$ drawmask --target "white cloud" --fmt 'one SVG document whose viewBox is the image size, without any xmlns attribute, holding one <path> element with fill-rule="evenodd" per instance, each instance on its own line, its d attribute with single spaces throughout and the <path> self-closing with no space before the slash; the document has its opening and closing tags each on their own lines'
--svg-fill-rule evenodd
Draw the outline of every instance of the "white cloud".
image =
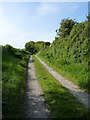
<svg viewBox="0 0 90 120">
<path fill-rule="evenodd" d="M 73 10 L 73 11 L 78 9 L 80 6 L 77 4 L 75 4 L 73 5 L 68 8 L 69 10 Z"/>
<path fill-rule="evenodd" d="M 37 15 L 47 15 L 56 14 L 58 10 L 58 8 L 54 3 L 54 5 L 46 3 L 41 3 L 37 9 L 36 10 Z"/>
<path fill-rule="evenodd" d="M 62 14 L 66 15 L 65 14 L 65 10 L 67 13 L 73 14 L 71 13 L 75 13 L 75 11 L 77 11 L 80 6 L 77 2 L 76 4 L 71 3 L 69 4 L 68 2 L 68 6 L 66 5 L 63 6 L 65 7 L 61 7 Z"/>
<path fill-rule="evenodd" d="M 24 47 L 25 43 L 31 40 L 34 40 L 35 42 L 34 38 L 37 38 L 35 37 L 36 35 L 38 40 L 40 37 L 40 40 L 43 40 L 43 37 L 45 41 L 50 41 L 54 40 L 55 34 L 55 32 L 52 33 L 51 31 L 50 33 L 46 31 L 46 33 L 42 32 L 42 34 L 39 34 L 41 33 L 37 31 L 35 34 L 35 31 L 30 31 L 26 32 L 24 29 L 22 30 L 18 27 L 20 26 L 15 26 L 13 21 L 13 24 L 12 24 L 3 13 L 2 10 L 2 6 L 0 2 L 0 43 L 1 45 L 10 44 L 14 46 L 15 47 L 21 48 Z M 36 21 L 37 19 L 39 17 L 44 18 L 43 17 L 43 15 L 49 15 L 53 14 L 51 15 L 58 13 L 58 11 L 57 13 L 58 9 L 60 9 L 59 11 L 59 15 L 62 16 L 64 11 L 64 8 L 59 6 L 61 8 L 58 8 L 58 6 L 54 4 L 43 3 L 39 3 L 41 4 L 36 8 L 36 13 L 38 16 L 38 17 L 37 16 L 34 17 L 36 17 Z M 66 6 L 65 11 L 69 12 L 68 13 L 72 11 L 72 13 L 74 9 L 75 10 L 79 7 L 78 4 L 76 5 L 77 4 L 73 5 L 67 8 Z"/>
<path fill-rule="evenodd" d="M 23 48 L 26 42 L 27 42 L 31 40 L 38 41 L 34 39 L 37 38 L 34 36 L 38 36 L 37 37 L 40 41 L 43 40 L 44 37 L 44 41 L 52 41 L 54 37 L 54 33 L 49 32 L 47 36 L 47 32 L 45 33 L 46 32 L 42 32 L 42 35 L 38 33 L 38 30 L 36 34 L 35 31 L 30 31 L 26 32 L 23 28 L 23 30 L 21 30 L 18 25 L 17 27 L 14 23 L 13 21 L 13 25 L 10 21 L 9 22 L 10 18 L 8 19 L 4 13 L 3 13 L 2 9 L 2 5 L 0 3 L 0 45 L 10 44 L 11 45 L 18 48 Z M 55 6 L 53 6 L 46 4 L 40 4 L 40 5 L 37 9 L 39 10 L 35 12 L 39 13 L 37 14 L 40 15 L 44 15 L 48 13 L 49 10 L 50 14 L 55 12 L 57 9 Z M 51 37 L 52 35 L 53 37 L 52 39 Z M 47 37 L 48 35 L 49 37 Z"/>
<path fill-rule="evenodd" d="M 35 36 L 38 36 L 36 37 L 41 39 L 39 39 L 40 41 L 43 40 L 43 36 L 45 36 L 44 39 L 44 41 L 51 41 L 54 39 L 52 38 L 47 38 L 47 31 L 46 33 L 42 33 L 42 35 L 38 34 L 38 31 L 36 34 L 34 31 L 30 32 L 32 31 L 28 32 L 30 31 L 27 32 L 18 28 L 12 24 L 10 22 L 7 18 L 7 17 L 4 16 L 0 10 L 0 45 L 4 45 L 9 44 L 17 48 L 23 48 L 26 42 L 33 40 L 34 41 L 38 41 Z M 51 36 L 55 37 L 53 36 L 54 34 L 50 32 L 49 34 L 48 32 L 48 36 Z M 1 6 L 0 9 L 1 11 Z"/>
</svg>

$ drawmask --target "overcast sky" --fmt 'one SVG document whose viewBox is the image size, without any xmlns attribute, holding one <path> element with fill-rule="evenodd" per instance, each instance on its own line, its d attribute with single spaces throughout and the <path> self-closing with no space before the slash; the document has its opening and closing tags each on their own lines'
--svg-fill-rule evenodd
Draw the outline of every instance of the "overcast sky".
<svg viewBox="0 0 90 120">
<path fill-rule="evenodd" d="M 56 34 L 55 30 L 59 28 L 60 22 L 63 18 L 68 18 L 76 19 L 76 21 L 81 22 L 86 20 L 86 16 L 88 13 L 88 2 L 3 2 L 1 3 L 0 4 L 0 45 L 10 44 L 11 45 L 18 48 L 24 48 L 25 43 L 32 40 L 36 41 L 41 40 L 48 41 L 52 42 L 54 39 Z"/>
</svg>

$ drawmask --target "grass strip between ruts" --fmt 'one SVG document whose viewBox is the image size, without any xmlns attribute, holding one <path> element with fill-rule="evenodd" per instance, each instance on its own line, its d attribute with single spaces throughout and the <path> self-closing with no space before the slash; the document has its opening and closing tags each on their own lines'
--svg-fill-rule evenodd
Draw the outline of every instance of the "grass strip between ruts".
<svg viewBox="0 0 90 120">
<path fill-rule="evenodd" d="M 33 58 L 33 59 L 36 71 L 36 75 L 39 82 L 41 86 L 44 93 L 44 95 L 46 103 L 48 103 L 49 107 L 49 108 L 51 111 L 51 118 L 85 118 L 85 120 L 88 119 L 88 115 L 90 112 L 82 106 L 82 105 L 74 96 L 69 93 L 67 89 L 62 86 L 46 69 L 38 60 L 34 55 Z"/>
</svg>

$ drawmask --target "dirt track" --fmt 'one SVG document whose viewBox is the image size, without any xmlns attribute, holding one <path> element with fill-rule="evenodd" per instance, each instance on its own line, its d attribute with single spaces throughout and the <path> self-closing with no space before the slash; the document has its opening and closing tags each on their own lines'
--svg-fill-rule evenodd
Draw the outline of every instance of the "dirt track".
<svg viewBox="0 0 90 120">
<path fill-rule="evenodd" d="M 44 99 L 42 90 L 39 84 L 37 79 L 36 78 L 34 64 L 32 61 L 32 56 L 29 60 L 28 67 L 28 74 L 27 78 L 26 91 L 24 103 L 24 108 L 23 106 L 24 111 L 25 115 L 24 113 L 24 118 L 49 118 L 50 112 L 47 108 L 47 104 L 46 104 Z"/>
<path fill-rule="evenodd" d="M 77 86 L 70 81 L 65 79 L 66 78 L 64 78 L 58 73 L 51 68 L 39 58 L 36 56 L 39 61 L 43 64 L 50 74 L 60 82 L 63 86 L 67 88 L 69 92 L 75 96 L 83 105 L 85 108 L 90 109 L 90 94 L 87 93 L 83 90 L 82 90 Z"/>
</svg>

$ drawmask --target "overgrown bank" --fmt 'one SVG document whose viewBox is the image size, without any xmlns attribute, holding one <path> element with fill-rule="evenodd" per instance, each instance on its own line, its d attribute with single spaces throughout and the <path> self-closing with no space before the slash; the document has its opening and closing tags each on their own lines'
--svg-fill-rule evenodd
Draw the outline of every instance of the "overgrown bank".
<svg viewBox="0 0 90 120">
<path fill-rule="evenodd" d="M 62 86 L 46 69 L 37 59 L 34 55 L 33 59 L 35 66 L 37 79 L 38 79 L 41 86 L 43 90 L 45 99 L 49 106 L 49 108 L 51 111 L 51 118 L 69 118 L 69 119 L 73 118 L 77 118 L 77 119 L 79 118 L 88 119 L 88 110 L 87 110 L 84 108 L 82 106 L 78 101 L 79 100 L 75 100 L 77 99 L 73 97 L 74 96 L 70 94 L 67 89 Z"/>
<path fill-rule="evenodd" d="M 89 65 L 89 43 L 90 37 L 89 39 L 90 31 L 89 26 L 90 22 L 88 21 L 86 21 L 82 23 L 77 23 L 71 19 L 65 19 L 61 21 L 60 27 L 57 31 L 57 36 L 50 47 L 46 50 L 42 51 L 39 55 L 40 58 L 50 65 L 57 71 L 62 75 L 67 78 L 69 79 L 76 84 L 88 91 L 90 91 L 90 82 L 89 77 L 90 77 L 88 65 Z"/>
<path fill-rule="evenodd" d="M 26 80 L 26 71 L 27 65 L 29 54 L 25 50 L 21 50 L 11 47 L 13 46 L 7 45 L 2 47 L 3 51 L 2 52 L 2 110 L 3 118 L 21 118 L 22 116 L 22 105 L 21 101 L 23 100 L 24 89 Z"/>
</svg>

